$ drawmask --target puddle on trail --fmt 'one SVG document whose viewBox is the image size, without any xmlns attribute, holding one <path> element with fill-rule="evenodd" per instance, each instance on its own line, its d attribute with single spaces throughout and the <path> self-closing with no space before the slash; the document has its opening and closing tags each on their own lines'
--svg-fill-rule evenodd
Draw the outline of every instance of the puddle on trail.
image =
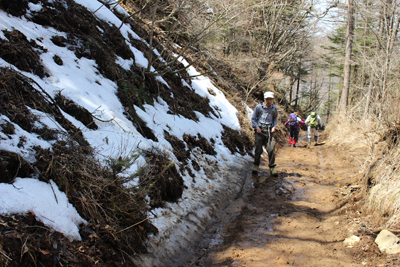
<svg viewBox="0 0 400 267">
<path fill-rule="evenodd" d="M 206 267 L 215 265 L 209 263 L 208 256 L 217 257 L 212 260 L 221 261 L 223 260 L 218 258 L 218 251 L 222 248 L 225 250 L 222 257 L 226 254 L 233 255 L 230 261 L 223 265 L 217 266 L 282 266 L 286 265 L 285 260 L 280 255 L 286 251 L 271 250 L 266 247 L 269 243 L 274 242 L 281 243 L 280 239 L 284 240 L 285 233 L 281 229 L 287 222 L 282 219 L 286 206 L 277 207 L 269 211 L 269 206 L 260 206 L 255 203 L 247 203 L 248 199 L 253 199 L 252 194 L 261 186 L 276 186 L 270 188 L 270 195 L 282 194 L 287 193 L 288 197 L 287 202 L 292 206 L 291 209 L 301 208 L 309 205 L 311 210 L 316 208 L 308 204 L 307 194 L 308 190 L 303 186 L 304 182 L 295 180 L 296 176 L 286 179 L 268 177 L 266 173 L 255 177 L 249 176 L 241 197 L 230 203 L 223 213 L 220 220 L 216 221 L 210 226 L 201 243 L 202 248 L 201 251 L 202 255 L 197 255 L 197 260 L 188 266 L 199 266 Z M 234 261 L 235 257 L 240 258 L 244 257 L 246 260 Z M 296 216 L 290 216 L 290 220 L 294 221 Z M 303 261 L 301 254 L 297 260 Z M 321 190 L 314 186 L 315 190 Z M 230 241 L 232 244 L 225 244 Z M 266 195 L 266 200 L 270 197 Z"/>
</svg>

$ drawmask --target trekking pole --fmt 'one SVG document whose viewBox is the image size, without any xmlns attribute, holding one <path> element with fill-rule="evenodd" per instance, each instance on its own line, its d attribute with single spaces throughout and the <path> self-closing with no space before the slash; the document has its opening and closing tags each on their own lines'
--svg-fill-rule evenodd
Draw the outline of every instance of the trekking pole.
<svg viewBox="0 0 400 267">
<path fill-rule="evenodd" d="M 289 126 L 285 125 L 285 129 L 284 142 L 286 143 L 287 142 L 286 139 L 287 136 L 290 136 L 288 127 Z"/>
<path fill-rule="evenodd" d="M 286 134 L 287 136 L 286 130 L 286 126 L 285 124 L 284 135 L 284 143 L 286 140 Z"/>
</svg>

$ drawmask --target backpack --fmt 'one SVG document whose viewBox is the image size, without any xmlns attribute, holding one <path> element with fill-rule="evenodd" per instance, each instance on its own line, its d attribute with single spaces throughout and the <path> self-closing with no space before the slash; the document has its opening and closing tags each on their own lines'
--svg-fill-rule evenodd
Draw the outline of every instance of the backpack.
<svg viewBox="0 0 400 267">
<path fill-rule="evenodd" d="M 310 115 L 310 120 L 308 125 L 312 128 L 316 128 L 318 124 L 317 117 L 317 113 L 315 112 L 311 112 Z"/>
<path fill-rule="evenodd" d="M 297 115 L 295 113 L 291 113 L 289 117 L 289 127 L 298 127 Z"/>
</svg>

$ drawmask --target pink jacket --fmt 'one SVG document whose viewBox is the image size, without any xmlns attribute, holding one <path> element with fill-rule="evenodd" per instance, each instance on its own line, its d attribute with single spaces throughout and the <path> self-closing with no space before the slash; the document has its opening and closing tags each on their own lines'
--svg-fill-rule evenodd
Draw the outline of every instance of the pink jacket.
<svg viewBox="0 0 400 267">
<path fill-rule="evenodd" d="M 298 126 L 300 129 L 305 123 L 305 122 L 299 118 L 297 118 Z M 287 120 L 285 123 L 285 126 L 287 126 L 287 124 L 291 121 Z"/>
</svg>

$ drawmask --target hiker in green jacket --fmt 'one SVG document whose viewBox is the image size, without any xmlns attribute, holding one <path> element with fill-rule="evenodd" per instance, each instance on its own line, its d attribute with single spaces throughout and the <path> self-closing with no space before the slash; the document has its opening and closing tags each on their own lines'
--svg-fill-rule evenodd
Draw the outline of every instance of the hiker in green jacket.
<svg viewBox="0 0 400 267">
<path fill-rule="evenodd" d="M 318 129 L 317 127 L 321 128 L 322 126 L 322 122 L 320 116 L 314 111 L 312 111 L 305 121 L 305 123 L 308 127 L 307 126 L 308 134 L 308 145 L 310 146 L 311 144 L 312 136 L 314 136 L 314 145 L 317 145 L 318 143 Z"/>
<path fill-rule="evenodd" d="M 260 164 L 260 160 L 264 145 L 266 149 L 268 154 L 270 172 L 272 176 L 277 176 L 277 172 L 275 169 L 275 141 L 273 135 L 275 131 L 275 127 L 277 123 L 278 112 L 276 107 L 273 103 L 274 99 L 274 92 L 264 92 L 264 102 L 257 105 L 254 110 L 251 121 L 252 121 L 252 126 L 255 130 L 255 155 L 253 167 L 253 173 L 257 173 Z"/>
</svg>

